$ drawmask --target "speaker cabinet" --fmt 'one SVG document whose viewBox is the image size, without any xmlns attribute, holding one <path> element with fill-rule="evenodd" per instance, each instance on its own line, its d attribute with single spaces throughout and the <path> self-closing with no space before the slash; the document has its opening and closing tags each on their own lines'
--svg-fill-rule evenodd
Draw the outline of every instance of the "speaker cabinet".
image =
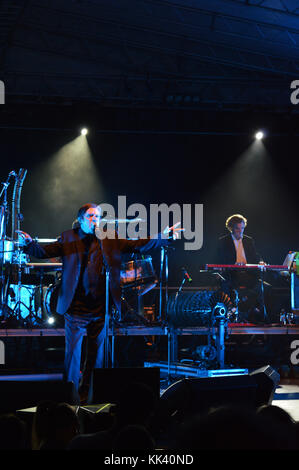
<svg viewBox="0 0 299 470">
<path fill-rule="evenodd" d="M 162 405 L 165 409 L 166 414 L 171 415 L 175 413 L 187 414 L 207 411 L 211 408 L 223 405 L 245 405 L 251 407 L 256 407 L 265 404 L 270 404 L 279 381 L 279 374 L 269 366 L 264 367 L 246 375 L 208 377 L 202 378 L 187 378 L 177 381 L 165 390 L 160 399 Z"/>
<path fill-rule="evenodd" d="M 270 365 L 268 365 L 254 371 L 249 374 L 254 380 L 256 382 L 257 386 L 255 401 L 255 406 L 267 405 L 271 405 L 274 395 L 275 391 L 278 385 L 280 380 L 280 376 L 278 372 L 273 369 Z"/>
<path fill-rule="evenodd" d="M 136 367 L 129 368 L 123 367 L 125 368 L 110 368 L 104 369 L 99 368 L 94 370 L 93 383 L 93 404 L 108 403 L 118 403 L 122 396 L 126 388 L 135 384 L 142 384 L 149 388 L 153 395 L 154 399 L 158 400 L 160 393 L 160 369 L 155 367 L 150 368 Z"/>
</svg>

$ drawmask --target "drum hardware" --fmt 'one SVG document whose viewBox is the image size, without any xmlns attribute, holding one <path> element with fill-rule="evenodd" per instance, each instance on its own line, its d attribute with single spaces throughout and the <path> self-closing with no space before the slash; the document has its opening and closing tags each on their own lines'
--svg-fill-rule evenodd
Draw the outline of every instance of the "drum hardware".
<svg viewBox="0 0 299 470">
<path fill-rule="evenodd" d="M 21 245 L 17 242 L 18 237 L 18 233 L 20 230 L 20 225 L 23 220 L 23 216 L 20 210 L 20 203 L 22 187 L 27 173 L 26 169 L 21 168 L 16 176 L 13 192 L 12 199 L 12 206 L 11 229 L 11 234 L 15 244 L 16 248 L 15 256 L 16 264 L 18 268 L 18 277 L 17 302 L 13 312 L 17 309 L 18 310 L 17 317 L 19 320 L 21 317 L 21 305 L 26 305 L 22 301 L 21 295 L 22 281 L 21 277 L 22 275 L 22 269 L 23 251 Z M 33 314 L 32 309 L 29 307 L 29 315 L 30 323 L 31 325 Z"/>
<path fill-rule="evenodd" d="M 23 253 L 21 247 L 17 244 L 18 248 L 13 259 L 19 261 L 13 265 L 17 267 L 17 294 L 16 296 L 17 300 L 13 310 L 13 314 L 17 317 L 16 318 L 19 322 L 23 321 L 29 326 L 31 327 L 42 322 L 42 319 L 38 317 L 38 312 L 36 312 L 36 306 L 33 304 L 37 287 L 33 286 L 28 287 L 22 283 L 22 275 L 25 267 L 27 263 L 28 259 L 27 255 Z M 25 304 L 23 297 L 24 287 L 30 294 L 29 296 L 30 300 L 29 306 Z M 22 314 L 22 308 L 25 308 L 28 312 L 28 316 L 23 319 Z"/>
<path fill-rule="evenodd" d="M 159 323 L 166 324 L 167 322 L 166 315 L 163 316 L 163 311 L 166 312 L 168 301 L 168 284 L 169 270 L 168 266 L 169 252 L 168 254 L 169 249 L 174 249 L 174 247 L 168 246 L 161 246 L 160 261 L 160 265 L 159 288 L 159 314 L 157 319 Z M 164 273 L 165 280 L 162 278 Z M 164 299 L 163 296 L 163 290 L 164 292 Z"/>
<path fill-rule="evenodd" d="M 279 321 L 281 325 L 292 325 L 294 322 L 294 318 L 295 316 L 293 312 L 286 312 L 286 310 L 285 309 L 281 309 L 279 317 Z"/>
<path fill-rule="evenodd" d="M 150 324 L 143 314 L 143 302 L 142 297 L 148 292 L 156 286 L 158 281 L 153 266 L 151 256 L 143 255 L 140 259 L 136 256 L 132 260 L 122 263 L 120 273 L 120 284 L 122 292 L 121 300 L 122 302 L 122 307 L 121 312 L 118 316 L 117 321 L 129 323 L 136 322 L 139 324 Z"/>
<path fill-rule="evenodd" d="M 35 269 L 39 271 L 41 276 L 46 272 L 51 272 L 58 271 L 58 272 L 62 270 L 62 263 L 39 263 L 41 262 L 35 263 L 29 262 L 24 265 L 25 272 L 28 273 L 30 272 L 30 269 Z"/>
<path fill-rule="evenodd" d="M 138 314 L 131 306 L 126 298 L 127 292 L 134 293 L 139 303 L 143 295 L 157 285 L 158 281 L 152 265 L 152 257 L 143 255 L 141 259 L 136 258 L 126 263 L 122 263 L 120 273 L 120 285 L 122 292 L 122 304 L 126 305 L 129 314 L 133 314 L 135 318 L 143 322 L 149 323 L 140 313 L 139 307 L 137 310 Z M 114 328 L 118 321 L 123 321 L 122 312 L 118 313 L 114 316 L 110 317 L 109 286 L 109 270 L 104 262 L 104 270 L 106 273 L 106 293 L 105 328 L 105 367 L 108 367 L 109 352 L 111 355 L 111 367 L 114 367 L 114 343 L 115 339 Z M 165 268 L 166 284 L 166 293 L 165 306 L 168 296 L 167 290 L 168 282 L 168 247 L 161 247 L 161 259 L 160 263 L 161 267 L 159 283 L 160 285 L 159 312 L 159 321 L 162 317 L 163 293 L 163 271 Z M 111 318 L 112 336 L 112 345 L 110 351 L 108 328 Z"/>
<path fill-rule="evenodd" d="M 27 173 L 26 169 L 21 168 L 18 173 L 11 171 L 6 181 L 2 183 L 2 189 L 0 195 L 0 199 L 3 195 L 3 202 L 0 208 L 0 264 L 1 266 L 0 305 L 4 321 L 15 318 L 19 322 L 22 317 L 21 309 L 26 309 L 29 313 L 26 319 L 29 323 L 31 327 L 35 321 L 40 321 L 38 314 L 36 316 L 36 305 L 33 307 L 34 300 L 38 291 L 40 299 L 39 313 L 43 305 L 43 289 L 44 271 L 49 269 L 49 264 L 45 263 L 28 263 L 28 257 L 23 251 L 21 246 L 18 241 L 18 233 L 23 217 L 20 210 L 20 204 L 22 187 Z M 29 275 L 31 268 L 39 268 L 39 286 L 27 286 L 22 283 L 22 277 L 24 273 Z M 7 191 L 12 177 L 15 178 L 12 196 L 11 206 L 11 237 L 7 237 L 7 228 L 9 216 L 9 212 L 7 196 Z M 9 296 L 12 292 L 15 302 L 13 309 L 8 306 Z M 29 305 L 26 305 L 22 296 L 25 292 L 29 294 Z M 54 241 L 53 239 L 39 239 L 40 242 L 48 243 Z M 51 265 L 51 270 L 61 269 L 61 265 L 58 267 Z M 9 286 L 17 284 L 16 292 Z"/>
<path fill-rule="evenodd" d="M 152 265 L 152 260 L 151 256 L 144 256 L 140 259 L 136 259 L 121 264 L 120 279 L 120 285 L 122 289 L 130 289 L 135 292 L 139 296 L 143 295 L 156 286 L 157 282 L 158 282 Z"/>
<path fill-rule="evenodd" d="M 284 272 L 289 269 L 289 266 L 285 264 L 283 265 L 258 264 L 249 264 L 241 265 L 235 264 L 231 265 L 219 264 L 207 264 L 206 267 L 207 270 L 216 270 L 221 271 L 225 270 L 242 271 L 255 271 L 259 272 L 260 280 L 260 287 L 261 291 L 260 300 L 260 306 L 263 319 L 265 323 L 269 322 L 269 318 L 265 302 L 265 294 L 264 287 L 266 283 L 264 279 L 264 276 L 267 271 L 271 271 Z"/>
<path fill-rule="evenodd" d="M 21 287 L 21 292 L 19 292 L 20 287 L 17 284 L 16 288 L 17 292 L 16 294 L 12 288 L 10 288 L 10 296 L 13 303 L 16 298 L 18 299 L 12 311 L 12 315 L 17 321 L 20 325 L 22 323 L 30 327 L 38 325 L 42 323 L 41 315 L 39 316 L 40 311 L 36 309 L 36 295 L 37 287 L 23 284 Z M 25 301 L 27 297 L 29 300 L 29 305 Z"/>
<path fill-rule="evenodd" d="M 57 241 L 57 238 L 54 239 L 50 238 L 41 238 L 35 237 L 34 240 L 35 241 L 41 244 L 46 243 L 51 243 Z"/>
<path fill-rule="evenodd" d="M 122 318 L 118 320 L 121 324 L 121 322 L 125 322 L 127 324 L 134 324 L 149 325 L 150 323 L 139 311 L 138 309 L 134 309 L 128 302 L 124 296 L 122 296 L 121 298 L 122 306 L 122 310 L 124 307 L 125 311 L 125 312 Z"/>
<path fill-rule="evenodd" d="M 15 258 L 19 260 L 19 262 L 17 265 L 17 275 L 18 279 L 17 284 L 18 285 L 17 292 L 17 301 L 13 311 L 16 312 L 17 320 L 21 321 L 21 306 L 25 306 L 27 309 L 27 307 L 22 300 L 21 292 L 22 286 L 22 267 L 21 258 L 22 260 L 21 253 L 21 249 L 19 245 L 18 248 L 18 252 Z M 29 308 L 30 318 L 30 325 L 31 323 L 31 318 L 32 320 L 33 313 L 31 308 Z"/>
<path fill-rule="evenodd" d="M 24 256 L 17 240 L 17 232 L 20 228 L 20 224 L 23 219 L 23 216 L 20 211 L 20 199 L 23 183 L 27 173 L 27 170 L 21 168 L 17 174 L 13 171 L 10 172 L 6 181 L 2 183 L 3 188 L 0 194 L 1 198 L 3 194 L 3 202 L 0 208 L 0 261 L 2 274 L 1 291 L 2 314 L 4 311 L 4 318 L 5 322 L 9 318 L 15 315 L 17 308 L 18 310 L 18 318 L 20 318 L 20 307 L 22 301 L 20 297 L 21 283 L 21 264 L 26 261 Z M 18 298 L 14 310 L 10 309 L 7 304 L 10 281 L 10 267 L 14 262 L 18 267 Z M 9 210 L 7 196 L 7 192 L 10 182 L 11 177 L 15 177 L 11 206 L 11 237 L 7 237 L 7 228 L 9 216 Z"/>
<path fill-rule="evenodd" d="M 3 239 L 1 240 L 0 241 L 0 256 L 1 264 L 11 264 L 16 253 L 16 242 L 13 241 L 8 239 Z"/>
<path fill-rule="evenodd" d="M 109 363 L 109 354 L 111 353 L 111 367 L 114 368 L 115 352 L 115 335 L 113 334 L 111 339 L 112 341 L 111 351 L 110 350 L 109 335 L 110 313 L 110 272 L 106 263 L 104 259 L 103 267 L 105 274 L 105 285 L 106 289 L 105 304 L 105 323 L 104 327 L 105 331 L 104 348 L 104 367 L 108 369 Z M 114 323 L 112 317 L 112 330 L 114 333 Z"/>
<path fill-rule="evenodd" d="M 5 316 L 3 320 L 6 323 L 15 321 L 17 323 L 26 323 L 29 327 L 39 325 L 43 322 L 46 310 L 45 301 L 50 304 L 49 296 L 48 292 L 52 286 L 54 278 L 54 274 L 45 274 L 49 271 L 55 271 L 60 272 L 62 263 L 27 263 L 27 257 L 25 263 L 24 252 L 17 255 L 21 263 L 17 264 L 8 263 L 4 265 L 5 274 L 3 277 L 5 282 L 5 286 L 2 290 L 4 310 Z M 52 306 L 55 297 L 54 293 L 51 302 Z M 45 293 L 45 281 L 48 286 Z M 46 293 L 47 296 L 46 301 L 44 299 Z"/>
<path fill-rule="evenodd" d="M 57 314 L 56 309 L 60 284 L 61 284 L 60 273 L 62 267 L 62 263 L 26 263 L 24 269 L 28 276 L 35 276 L 38 281 L 38 285 L 36 288 L 36 293 L 39 297 L 37 315 L 41 317 L 42 320 L 46 320 L 49 324 L 52 318 L 54 320 Z M 39 274 L 29 274 L 33 271 Z M 48 273 L 57 272 L 54 274 L 46 274 Z"/>
<path fill-rule="evenodd" d="M 45 315 L 47 316 L 47 320 L 51 319 L 56 317 L 56 316 L 60 317 L 62 316 L 57 313 L 56 307 L 57 309 L 57 304 L 59 293 L 61 286 L 61 278 L 57 278 L 56 281 L 45 288 L 45 292 L 43 292 L 42 303 L 44 310 Z"/>
<path fill-rule="evenodd" d="M 9 320 L 12 316 L 16 316 L 17 320 L 21 318 L 20 308 L 22 304 L 26 307 L 22 302 L 20 295 L 20 291 L 22 286 L 21 279 L 21 264 L 26 261 L 18 243 L 14 240 L 3 239 L 0 242 L 1 251 L 0 256 L 1 256 L 2 274 L 2 284 L 1 288 L 2 306 L 6 306 L 9 308 L 4 308 L 5 314 L 5 320 Z M 17 266 L 18 287 L 19 285 L 18 294 L 18 298 L 16 304 L 12 310 L 8 305 L 8 295 L 11 279 L 13 266 Z M 15 263 L 16 260 L 19 263 Z"/>
<path fill-rule="evenodd" d="M 7 247 L 5 243 L 7 239 L 7 227 L 9 210 L 8 205 L 7 196 L 7 192 L 10 182 L 10 177 L 15 176 L 15 172 L 10 172 L 5 182 L 2 182 L 2 189 L 0 195 L 0 199 L 3 195 L 3 202 L 0 208 L 0 235 L 1 245 L 0 249 L 1 279 L 1 310 L 3 321 L 5 321 L 7 317 L 11 312 L 6 303 L 7 297 L 7 282 L 5 270 L 4 270 L 6 262 L 4 259 L 6 255 Z"/>
<path fill-rule="evenodd" d="M 3 194 L 3 204 L 1 205 L 0 214 L 1 219 L 0 222 L 0 239 L 6 239 L 7 234 L 6 234 L 8 218 L 8 214 L 9 210 L 8 209 L 7 192 L 10 182 L 11 181 L 9 181 L 11 177 L 16 177 L 16 173 L 13 171 L 11 171 L 8 176 L 8 177 L 6 181 L 1 183 L 3 187 L 0 194 L 0 198 L 1 198 Z"/>
</svg>

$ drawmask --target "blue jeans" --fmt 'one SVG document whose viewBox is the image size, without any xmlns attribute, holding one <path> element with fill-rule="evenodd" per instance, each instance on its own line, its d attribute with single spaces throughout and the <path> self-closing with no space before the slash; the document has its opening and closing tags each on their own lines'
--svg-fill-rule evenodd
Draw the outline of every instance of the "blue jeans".
<svg viewBox="0 0 299 470">
<path fill-rule="evenodd" d="M 101 318 L 92 318 L 87 315 L 82 317 L 65 314 L 65 360 L 64 365 L 65 375 L 65 379 L 74 383 L 75 388 L 78 393 L 79 389 L 90 389 L 92 378 L 92 373 L 94 368 L 102 368 L 104 365 L 104 357 L 105 337 L 104 320 Z M 85 332 L 87 337 L 86 342 L 86 351 L 84 365 L 80 375 L 82 343 Z M 81 375 L 81 382 L 79 388 L 80 377 Z"/>
</svg>

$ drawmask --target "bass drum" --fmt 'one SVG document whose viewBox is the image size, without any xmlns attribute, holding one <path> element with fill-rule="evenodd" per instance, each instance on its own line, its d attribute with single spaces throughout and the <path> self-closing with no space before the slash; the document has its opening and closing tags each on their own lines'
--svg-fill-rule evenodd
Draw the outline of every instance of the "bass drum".
<svg viewBox="0 0 299 470">
<path fill-rule="evenodd" d="M 44 295 L 44 299 L 43 302 L 45 313 L 49 316 L 57 315 L 56 311 L 58 298 L 61 285 L 61 281 L 57 281 L 57 282 L 48 286 Z"/>
</svg>

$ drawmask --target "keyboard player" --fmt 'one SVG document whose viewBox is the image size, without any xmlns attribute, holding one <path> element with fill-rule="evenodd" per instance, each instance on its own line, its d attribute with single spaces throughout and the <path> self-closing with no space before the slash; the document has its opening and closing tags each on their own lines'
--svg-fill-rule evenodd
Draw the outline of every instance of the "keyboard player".
<svg viewBox="0 0 299 470">
<path fill-rule="evenodd" d="M 244 234 L 245 229 L 247 225 L 247 220 L 242 214 L 232 214 L 226 221 L 226 228 L 229 233 L 219 238 L 218 243 L 218 263 L 228 265 L 236 264 L 242 266 L 244 265 L 244 269 L 237 269 L 227 270 L 223 273 L 224 281 L 222 281 L 222 289 L 229 295 L 236 289 L 240 295 L 240 287 L 244 287 L 251 292 L 253 299 L 253 307 L 251 313 L 247 312 L 254 321 L 263 322 L 267 321 L 267 317 L 264 302 L 264 297 L 262 287 L 262 281 L 260 277 L 260 271 L 246 270 L 246 264 L 265 264 L 256 250 L 255 242 L 253 238 Z M 250 320 L 248 317 L 246 320 Z"/>
</svg>

